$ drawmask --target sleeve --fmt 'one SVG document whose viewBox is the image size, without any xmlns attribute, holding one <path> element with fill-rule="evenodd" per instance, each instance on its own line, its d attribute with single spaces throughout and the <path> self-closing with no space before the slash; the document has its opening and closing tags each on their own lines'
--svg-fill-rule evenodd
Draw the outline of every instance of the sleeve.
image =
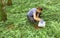
<svg viewBox="0 0 60 38">
<path fill-rule="evenodd" d="M 36 13 L 36 10 L 33 10 L 33 13 Z"/>
</svg>

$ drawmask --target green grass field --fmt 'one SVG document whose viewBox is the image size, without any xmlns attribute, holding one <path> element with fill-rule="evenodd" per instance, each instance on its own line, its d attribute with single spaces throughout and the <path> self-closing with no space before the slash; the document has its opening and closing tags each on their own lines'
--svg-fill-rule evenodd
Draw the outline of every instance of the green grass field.
<svg viewBox="0 0 60 38">
<path fill-rule="evenodd" d="M 13 5 L 11 6 L 6 6 L 6 10 L 7 14 L 8 18 L 7 16 L 8 20 L 4 23 L 5 22 L 0 22 L 0 38 L 60 38 L 60 0 L 11 0 L 13 1 Z M 46 22 L 46 27 L 44 28 L 36 29 L 34 28 L 34 24 L 33 24 L 29 22 L 28 23 L 27 16 L 26 17 L 27 13 L 31 8 L 38 7 L 39 6 L 43 7 L 43 11 L 41 17 L 42 15 L 42 17 Z"/>
</svg>

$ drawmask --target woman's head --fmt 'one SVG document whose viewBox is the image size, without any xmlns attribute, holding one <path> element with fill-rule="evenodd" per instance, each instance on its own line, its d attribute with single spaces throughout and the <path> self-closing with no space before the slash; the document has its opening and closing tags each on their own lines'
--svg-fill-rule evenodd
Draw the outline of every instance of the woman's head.
<svg viewBox="0 0 60 38">
<path fill-rule="evenodd" d="M 42 12 L 43 9 L 40 7 L 38 7 L 37 10 L 38 13 Z"/>
</svg>

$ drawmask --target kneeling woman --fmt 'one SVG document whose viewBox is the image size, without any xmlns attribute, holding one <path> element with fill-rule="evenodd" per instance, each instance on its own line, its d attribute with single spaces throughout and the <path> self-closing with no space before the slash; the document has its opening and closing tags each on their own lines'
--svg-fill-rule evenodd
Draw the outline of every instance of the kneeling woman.
<svg viewBox="0 0 60 38">
<path fill-rule="evenodd" d="M 36 8 L 33 8 L 28 12 L 27 17 L 31 22 L 35 23 L 37 20 L 39 22 L 41 19 L 40 20 L 41 16 L 40 16 L 42 12 L 42 8 L 40 7 Z M 38 26 L 35 27 L 38 28 Z"/>
</svg>

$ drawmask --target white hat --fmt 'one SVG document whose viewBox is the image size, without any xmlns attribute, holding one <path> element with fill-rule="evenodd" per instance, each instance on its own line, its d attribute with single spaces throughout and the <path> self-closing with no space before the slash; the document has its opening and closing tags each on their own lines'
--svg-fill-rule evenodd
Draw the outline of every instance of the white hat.
<svg viewBox="0 0 60 38">
<path fill-rule="evenodd" d="M 45 21 L 41 20 L 38 24 L 38 27 L 45 27 Z"/>
</svg>

